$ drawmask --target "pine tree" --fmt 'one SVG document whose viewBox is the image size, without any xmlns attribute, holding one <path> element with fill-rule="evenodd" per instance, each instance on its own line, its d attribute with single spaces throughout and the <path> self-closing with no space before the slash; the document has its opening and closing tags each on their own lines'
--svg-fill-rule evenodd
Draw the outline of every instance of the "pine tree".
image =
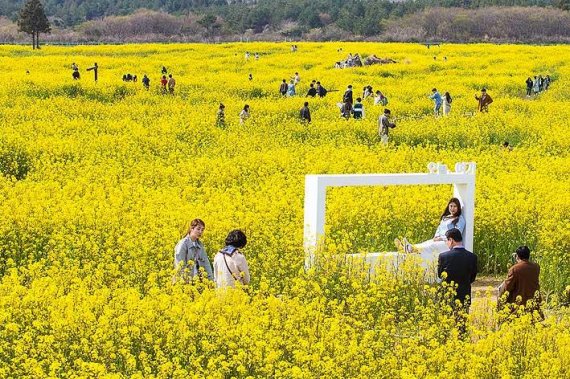
<svg viewBox="0 0 570 379">
<path fill-rule="evenodd" d="M 33 49 L 38 48 L 39 50 L 39 37 L 40 33 L 50 33 L 51 28 L 43 7 L 40 0 L 28 0 L 24 5 L 20 11 L 17 23 L 19 28 L 19 31 L 27 33 L 32 35 L 32 43 Z"/>
</svg>

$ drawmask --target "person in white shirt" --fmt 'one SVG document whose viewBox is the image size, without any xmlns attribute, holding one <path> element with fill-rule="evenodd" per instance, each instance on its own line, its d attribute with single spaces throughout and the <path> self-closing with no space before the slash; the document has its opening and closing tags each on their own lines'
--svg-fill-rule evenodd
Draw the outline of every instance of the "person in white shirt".
<svg viewBox="0 0 570 379">
<path fill-rule="evenodd" d="M 446 232 L 452 229 L 458 229 L 462 236 L 464 235 L 466 223 L 466 221 L 462 213 L 462 208 L 459 199 L 455 198 L 451 198 L 448 203 L 440 219 L 439 225 L 435 233 L 433 238 L 418 244 L 413 245 L 408 242 L 406 238 L 402 240 L 396 239 L 395 243 L 398 249 L 407 253 L 418 252 L 425 260 L 430 260 L 436 259 L 439 255 L 441 253 L 448 250 Z"/>
<path fill-rule="evenodd" d="M 243 109 L 240 113 L 239 115 L 240 119 L 240 124 L 244 124 L 246 120 L 250 117 L 250 108 L 248 104 L 246 104 Z"/>
<path fill-rule="evenodd" d="M 237 282 L 243 285 L 249 284 L 250 280 L 249 268 L 245 257 L 240 250 L 247 244 L 247 239 L 245 234 L 240 230 L 232 230 L 225 239 L 225 246 L 215 255 L 213 264 L 214 278 L 217 288 L 235 287 Z"/>
</svg>

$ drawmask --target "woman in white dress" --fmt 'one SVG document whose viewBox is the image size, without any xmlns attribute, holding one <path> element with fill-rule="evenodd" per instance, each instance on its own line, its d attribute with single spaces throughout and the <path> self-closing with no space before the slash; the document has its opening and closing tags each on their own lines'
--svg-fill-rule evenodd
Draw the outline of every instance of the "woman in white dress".
<svg viewBox="0 0 570 379">
<path fill-rule="evenodd" d="M 443 112 L 446 117 L 450 112 L 451 108 L 452 99 L 449 93 L 450 92 L 445 92 L 443 99 Z"/>
<path fill-rule="evenodd" d="M 466 223 L 464 218 L 461 213 L 461 206 L 460 201 L 456 198 L 451 198 L 448 203 L 440 219 L 440 223 L 433 238 L 418 244 L 410 244 L 405 237 L 401 242 L 398 238 L 395 241 L 396 246 L 407 253 L 418 252 L 424 260 L 430 261 L 436 258 L 441 253 L 449 249 L 446 243 L 445 233 L 449 230 L 454 228 L 458 229 L 464 236 L 465 227 Z"/>
</svg>

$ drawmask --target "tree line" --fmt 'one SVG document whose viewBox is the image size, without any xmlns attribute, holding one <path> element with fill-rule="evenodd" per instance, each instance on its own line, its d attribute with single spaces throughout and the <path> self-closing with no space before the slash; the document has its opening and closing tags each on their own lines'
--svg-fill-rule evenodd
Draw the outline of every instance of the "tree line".
<svg viewBox="0 0 570 379">
<path fill-rule="evenodd" d="M 74 27 L 60 26 L 53 17 L 47 17 L 49 0 L 32 0 L 27 0 L 20 9 L 13 26 L 6 25 L 9 21 L 0 19 L 0 42 L 19 42 L 23 36 L 17 32 L 23 32 L 31 36 L 34 48 L 39 46 L 39 35 L 54 32 L 47 40 L 62 42 L 150 42 L 223 40 L 228 41 L 243 37 L 254 40 L 282 40 L 286 38 L 298 40 L 349 40 L 370 39 L 382 41 L 440 41 L 457 42 L 480 41 L 505 42 L 570 42 L 570 11 L 551 7 L 494 7 L 485 5 L 494 2 L 505 3 L 545 4 L 547 0 L 423 0 L 399 2 L 379 0 L 253 0 L 237 2 L 233 0 L 212 0 L 201 0 L 201 7 L 189 12 L 179 14 L 141 9 L 124 16 L 107 16 L 84 22 Z M 184 4 L 195 6 L 199 0 L 177 0 L 179 8 Z M 169 0 L 155 0 L 156 3 L 167 4 Z M 84 4 L 98 4 L 96 0 Z"/>
<path fill-rule="evenodd" d="M 333 24 L 351 33 L 362 35 L 374 35 L 381 31 L 379 21 L 415 13 L 431 7 L 457 7 L 474 9 L 491 6 L 519 6 L 558 7 L 566 10 L 570 9 L 570 0 L 416 0 L 410 1 L 374 0 L 65 0 L 42 0 L 46 14 L 55 26 L 70 27 L 87 21 L 100 19 L 104 17 L 128 15 L 142 8 L 180 16 L 192 13 L 205 16 L 209 15 L 223 18 L 225 27 L 236 34 L 250 29 L 259 32 L 268 25 L 277 25 L 289 21 L 295 21 L 300 29 L 292 33 L 300 32 Z M 5 16 L 16 22 L 19 12 L 26 0 L 0 0 L 0 16 Z"/>
</svg>

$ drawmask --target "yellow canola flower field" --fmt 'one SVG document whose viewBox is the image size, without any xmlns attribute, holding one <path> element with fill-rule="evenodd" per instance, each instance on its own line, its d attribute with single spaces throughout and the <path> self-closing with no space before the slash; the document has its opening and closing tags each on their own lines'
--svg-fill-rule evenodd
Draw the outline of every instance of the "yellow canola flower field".
<svg viewBox="0 0 570 379">
<path fill-rule="evenodd" d="M 561 307 L 569 293 L 570 135 L 570 46 L 444 45 L 428 49 L 420 44 L 302 43 L 294 54 L 282 43 L 46 47 L 35 52 L 26 47 L 0 46 L 0 337 L 0 377 L 167 377 L 295 377 L 505 378 L 570 377 L 570 313 Z M 414 242 L 431 238 L 452 191 L 449 186 L 332 189 L 327 195 L 327 263 L 304 273 L 303 213 L 304 175 L 314 173 L 363 173 L 424 172 L 431 160 L 452 166 L 461 161 L 477 162 L 475 245 L 481 272 L 505 274 L 515 247 L 526 243 L 541 266 L 541 285 L 550 307 L 543 322 L 533 323 L 529 315 L 499 326 L 492 303 L 472 307 L 466 340 L 458 337 L 456 321 L 440 285 L 426 285 L 414 266 L 395 273 L 381 270 L 371 279 L 363 269 L 343 264 L 338 253 L 393 250 L 393 238 L 404 235 Z M 206 221 L 204 243 L 211 260 L 230 229 L 242 228 L 250 240 L 245 250 L 253 282 L 248 290 L 214 291 L 209 284 L 172 285 L 173 247 L 196 216 Z M 377 120 L 383 109 L 366 99 L 364 120 L 343 120 L 336 106 L 348 84 L 353 84 L 356 99 L 366 84 L 385 93 L 397 124 L 386 146 L 378 139 Z M 398 63 L 346 69 L 332 67 L 349 53 L 392 58 Z M 430 95 L 433 87 L 454 97 L 450 116 L 434 118 Z M 551 87 L 537 96 L 525 97 L 525 78 L 540 74 L 552 77 Z M 161 94 L 159 82 L 163 65 L 177 80 L 174 96 Z M 290 80 L 297 71 L 301 78 L 295 97 L 283 97 L 277 92 L 282 79 Z M 483 86 L 494 99 L 488 113 L 477 113 L 475 96 Z M 304 98 L 311 80 L 318 80 L 330 91 L 325 98 Z M 308 125 L 299 122 L 299 108 L 308 100 L 313 121 Z M 216 126 L 216 112 L 221 101 L 226 107 L 226 126 Z M 238 115 L 245 103 L 251 106 L 251 117 L 241 125 Z M 73 81 L 71 63 L 78 64 L 82 79 Z M 99 63 L 98 83 L 86 68 Z M 122 82 L 125 73 L 137 74 L 138 83 Z M 148 91 L 140 84 L 144 73 L 152 80 Z M 508 140 L 513 150 L 501 147 Z"/>
</svg>

